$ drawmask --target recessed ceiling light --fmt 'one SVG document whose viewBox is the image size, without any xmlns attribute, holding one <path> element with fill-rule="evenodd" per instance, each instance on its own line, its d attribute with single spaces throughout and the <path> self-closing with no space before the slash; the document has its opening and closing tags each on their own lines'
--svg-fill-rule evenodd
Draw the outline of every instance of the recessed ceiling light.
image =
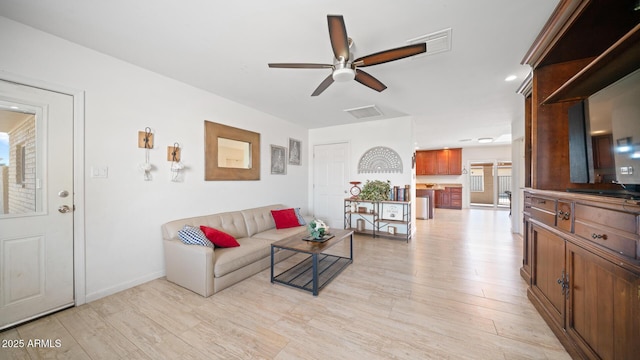
<svg viewBox="0 0 640 360">
<path fill-rule="evenodd" d="M 480 143 L 489 143 L 493 141 L 493 138 L 479 138 L 478 141 Z"/>
<path fill-rule="evenodd" d="M 460 142 L 468 142 L 473 140 L 469 138 L 465 138 L 467 139 L 462 139 L 458 141 Z"/>
<path fill-rule="evenodd" d="M 506 77 L 505 80 L 505 81 L 509 82 L 510 81 L 516 80 L 517 78 L 517 76 L 515 75 L 510 75 Z"/>
</svg>

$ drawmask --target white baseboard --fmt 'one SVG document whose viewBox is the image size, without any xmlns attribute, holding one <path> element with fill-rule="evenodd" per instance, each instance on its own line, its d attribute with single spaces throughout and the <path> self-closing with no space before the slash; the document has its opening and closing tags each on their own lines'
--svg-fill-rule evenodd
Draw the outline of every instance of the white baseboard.
<svg viewBox="0 0 640 360">
<path fill-rule="evenodd" d="M 109 288 L 90 293 L 86 295 L 86 303 L 91 302 L 99 299 L 119 292 L 139 285 L 156 279 L 162 277 L 166 275 L 164 270 L 156 272 L 117 285 Z"/>
</svg>

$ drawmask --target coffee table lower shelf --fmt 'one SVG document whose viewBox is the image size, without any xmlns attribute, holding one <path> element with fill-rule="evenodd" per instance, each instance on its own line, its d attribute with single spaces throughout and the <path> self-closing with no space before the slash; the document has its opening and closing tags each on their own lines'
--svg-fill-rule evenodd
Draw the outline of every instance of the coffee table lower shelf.
<svg viewBox="0 0 640 360">
<path fill-rule="evenodd" d="M 345 269 L 348 265 L 352 263 L 352 259 L 333 255 L 323 254 L 313 254 L 287 270 L 271 278 L 271 282 L 280 283 L 311 292 L 316 296 L 321 289 Z M 317 257 L 316 271 L 314 271 L 314 257 Z"/>
</svg>

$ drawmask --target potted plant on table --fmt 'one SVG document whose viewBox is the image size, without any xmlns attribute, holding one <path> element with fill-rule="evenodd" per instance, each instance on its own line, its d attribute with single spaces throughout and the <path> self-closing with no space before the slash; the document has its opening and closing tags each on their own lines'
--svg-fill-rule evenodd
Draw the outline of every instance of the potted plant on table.
<svg viewBox="0 0 640 360">
<path fill-rule="evenodd" d="M 390 181 L 386 181 L 376 180 L 373 181 L 367 180 L 361 191 L 359 195 L 359 199 L 368 201 L 377 202 L 381 201 L 388 200 L 391 189 Z"/>
</svg>

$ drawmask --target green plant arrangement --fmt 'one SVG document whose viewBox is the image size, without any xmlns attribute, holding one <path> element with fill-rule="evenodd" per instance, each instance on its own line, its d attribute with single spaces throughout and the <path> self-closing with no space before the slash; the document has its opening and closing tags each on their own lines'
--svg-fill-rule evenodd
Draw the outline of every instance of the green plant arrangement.
<svg viewBox="0 0 640 360">
<path fill-rule="evenodd" d="M 315 219 L 310 222 L 308 227 L 310 235 L 314 238 L 317 239 L 321 239 L 324 235 L 328 233 L 328 227 L 323 221 L 318 219 Z"/>
<path fill-rule="evenodd" d="M 388 179 L 387 181 L 375 180 L 373 181 L 367 180 L 360 194 L 359 195 L 359 199 L 370 201 L 375 201 L 373 202 L 388 200 L 391 189 L 390 181 Z"/>
</svg>

